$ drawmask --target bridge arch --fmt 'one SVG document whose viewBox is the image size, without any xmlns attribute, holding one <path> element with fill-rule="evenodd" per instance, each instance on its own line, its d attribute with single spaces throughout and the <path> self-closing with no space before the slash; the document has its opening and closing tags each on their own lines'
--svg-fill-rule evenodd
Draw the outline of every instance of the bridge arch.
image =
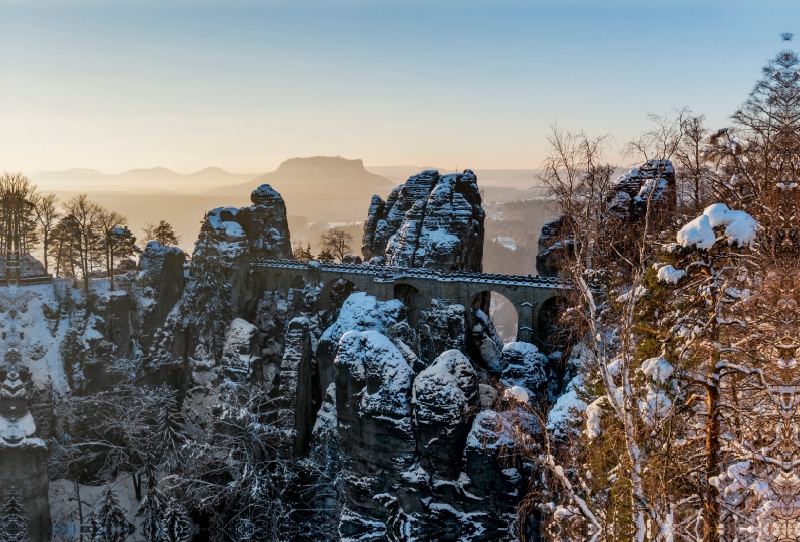
<svg viewBox="0 0 800 542">
<path fill-rule="evenodd" d="M 325 283 L 320 293 L 319 298 L 320 310 L 332 310 L 340 308 L 349 295 L 354 292 L 361 291 L 355 282 L 345 278 L 333 278 Z"/>
<path fill-rule="evenodd" d="M 520 311 L 513 301 L 490 285 L 486 289 L 472 295 L 465 307 L 467 311 L 467 329 L 471 330 L 475 324 L 473 310 L 480 310 L 486 314 L 494 326 L 497 333 L 504 343 L 516 341 L 519 334 Z"/>
<path fill-rule="evenodd" d="M 551 353 L 559 348 L 557 335 L 558 329 L 555 321 L 557 314 L 562 307 L 562 300 L 557 295 L 553 295 L 542 301 L 538 309 L 536 319 L 536 332 L 534 336 L 534 344 L 542 351 L 546 353 Z"/>
</svg>

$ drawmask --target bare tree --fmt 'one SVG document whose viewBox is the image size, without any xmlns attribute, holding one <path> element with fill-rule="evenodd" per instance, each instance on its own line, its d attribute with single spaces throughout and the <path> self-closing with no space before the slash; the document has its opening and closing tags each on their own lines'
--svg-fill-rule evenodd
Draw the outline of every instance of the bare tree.
<svg viewBox="0 0 800 542">
<path fill-rule="evenodd" d="M 343 261 L 345 256 L 352 252 L 353 236 L 342 229 L 338 228 L 332 228 L 321 235 L 321 245 L 324 251 L 326 250 L 335 257 L 338 257 L 340 261 Z"/>
<path fill-rule="evenodd" d="M 70 216 L 74 230 L 74 246 L 77 253 L 79 266 L 82 275 L 85 291 L 89 294 L 89 280 L 93 259 L 99 248 L 103 237 L 102 223 L 104 212 L 103 208 L 89 200 L 86 194 L 75 195 L 65 203 L 66 213 Z"/>
<path fill-rule="evenodd" d="M 43 256 L 45 273 L 49 273 L 49 267 L 48 258 L 50 250 L 50 244 L 52 231 L 61 215 L 58 209 L 58 201 L 56 195 L 52 193 L 44 196 L 35 194 L 33 198 L 35 216 L 40 229 L 43 246 Z"/>
</svg>

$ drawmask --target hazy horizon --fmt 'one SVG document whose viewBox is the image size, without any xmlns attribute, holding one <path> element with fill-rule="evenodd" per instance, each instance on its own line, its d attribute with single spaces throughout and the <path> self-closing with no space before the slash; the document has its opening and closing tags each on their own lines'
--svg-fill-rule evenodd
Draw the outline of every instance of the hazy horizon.
<svg viewBox="0 0 800 542">
<path fill-rule="evenodd" d="M 540 167 L 551 123 L 594 134 L 609 133 L 616 138 L 610 159 L 624 165 L 617 148 L 647 126 L 646 113 L 663 113 L 683 105 L 707 116 L 710 126 L 724 125 L 759 76 L 761 65 L 783 46 L 778 36 L 800 11 L 800 5 L 775 2 L 747 3 L 687 2 L 575 1 L 427 2 L 255 2 L 248 0 L 183 2 L 72 0 L 58 1 L 0 2 L 0 75 L 9 82 L 0 89 L 0 169 L 32 173 L 85 167 L 111 173 L 155 166 L 191 173 L 213 165 L 234 173 L 269 172 L 290 156 L 336 155 L 361 158 L 370 167 L 431 164 L 448 169 L 530 169 Z"/>
</svg>

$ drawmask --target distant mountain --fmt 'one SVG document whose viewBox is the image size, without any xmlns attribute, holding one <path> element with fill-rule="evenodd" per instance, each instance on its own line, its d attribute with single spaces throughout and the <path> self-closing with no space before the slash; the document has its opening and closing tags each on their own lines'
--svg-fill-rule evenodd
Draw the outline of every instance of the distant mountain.
<svg viewBox="0 0 800 542">
<path fill-rule="evenodd" d="M 265 174 L 245 183 L 217 188 L 207 191 L 205 195 L 225 195 L 236 196 L 249 193 L 262 184 L 269 184 L 282 195 L 286 203 L 288 214 L 308 217 L 310 221 L 359 221 L 365 219 L 371 198 L 376 193 L 385 198 L 396 184 L 385 177 L 368 172 L 364 167 L 362 160 L 333 157 L 318 156 L 306 158 L 294 158 L 286 160 L 273 172 Z"/>
<path fill-rule="evenodd" d="M 238 183 L 258 177 L 259 173 L 239 174 L 229 172 L 217 167 L 209 167 L 197 172 L 186 174 L 181 174 L 163 167 L 133 169 L 119 174 L 109 174 L 91 169 L 72 169 L 61 171 L 36 172 L 29 176 L 43 191 L 99 191 L 127 191 L 144 192 L 151 190 L 158 192 L 169 191 L 200 194 L 211 188 Z"/>
<path fill-rule="evenodd" d="M 515 188 L 524 190 L 542 184 L 536 178 L 536 174 L 541 173 L 539 169 L 478 169 L 472 168 L 477 177 L 479 186 L 486 187 L 490 186 Z M 425 170 L 434 169 L 444 174 L 454 173 L 454 171 L 443 168 L 424 166 L 370 166 L 365 169 L 375 174 L 384 176 L 396 183 L 403 183 L 411 176 Z"/>
</svg>

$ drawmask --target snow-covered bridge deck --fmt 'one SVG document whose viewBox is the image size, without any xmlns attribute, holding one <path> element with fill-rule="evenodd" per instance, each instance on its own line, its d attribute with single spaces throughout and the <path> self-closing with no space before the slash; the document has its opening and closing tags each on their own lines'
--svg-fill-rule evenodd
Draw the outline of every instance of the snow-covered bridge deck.
<svg viewBox="0 0 800 542">
<path fill-rule="evenodd" d="M 443 272 L 427 269 L 313 262 L 305 263 L 292 260 L 253 259 L 249 265 L 255 280 L 263 281 L 262 285 L 265 289 L 287 291 L 292 288 L 301 288 L 307 279 L 323 282 L 325 286 L 320 297 L 324 309 L 330 301 L 330 289 L 337 280 L 346 280 L 357 288 L 381 300 L 400 299 L 409 307 L 413 320 L 414 314 L 430 305 L 431 300 L 436 298 L 469 307 L 479 307 L 486 310 L 490 291 L 504 295 L 514 306 L 519 319 L 517 341 L 536 342 L 545 339 L 547 319 L 560 291 L 571 287 L 568 282 L 552 278 L 464 272 Z"/>
</svg>

